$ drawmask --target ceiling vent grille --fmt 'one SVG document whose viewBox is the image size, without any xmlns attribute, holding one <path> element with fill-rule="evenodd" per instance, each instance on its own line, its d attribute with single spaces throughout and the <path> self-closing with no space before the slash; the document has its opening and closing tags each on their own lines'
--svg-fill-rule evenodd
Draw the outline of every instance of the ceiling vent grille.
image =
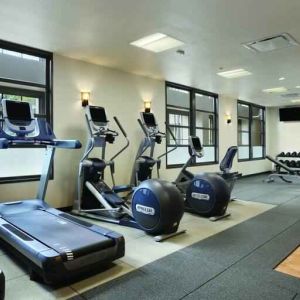
<svg viewBox="0 0 300 300">
<path fill-rule="evenodd" d="M 287 94 L 282 94 L 281 97 L 286 98 L 299 98 L 300 97 L 300 93 L 289 93 Z"/>
<path fill-rule="evenodd" d="M 286 33 L 281 33 L 283 34 L 280 34 L 264 38 L 259 40 L 246 43 L 242 44 L 246 49 L 252 50 L 256 52 L 267 52 L 276 50 L 293 46 L 299 46 L 299 44 L 290 34 Z"/>
</svg>

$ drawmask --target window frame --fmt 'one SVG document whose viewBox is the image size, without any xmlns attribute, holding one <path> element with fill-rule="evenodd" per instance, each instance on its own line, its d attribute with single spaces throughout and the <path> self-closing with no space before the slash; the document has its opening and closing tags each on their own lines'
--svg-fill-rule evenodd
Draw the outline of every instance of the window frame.
<svg viewBox="0 0 300 300">
<path fill-rule="evenodd" d="M 0 77 L 0 89 L 8 94 L 12 94 L 17 95 L 22 93 L 22 96 L 29 96 L 40 94 L 38 95 L 43 96 L 44 101 L 41 104 L 45 110 L 45 114 L 42 115 L 42 117 L 46 117 L 47 122 L 53 127 L 53 53 L 46 51 L 27 46 L 14 43 L 6 41 L 0 39 L 0 49 L 18 52 L 29 55 L 39 57 L 45 59 L 45 84 L 42 84 L 19 80 L 8 78 Z M 40 175 L 26 175 L 20 176 L 4 177 L 0 178 L 0 184 L 15 183 L 37 181 L 40 179 Z M 54 172 L 52 167 L 51 178 L 49 179 L 53 179 Z M 26 146 L 27 149 L 33 146 Z M 44 91 L 38 90 L 43 89 Z"/>
<path fill-rule="evenodd" d="M 219 101 L 219 96 L 218 94 L 187 86 L 167 81 L 165 83 L 165 110 L 166 126 L 172 127 L 172 125 L 169 125 L 169 112 L 168 107 L 175 108 L 177 107 L 174 105 L 168 105 L 167 100 L 167 91 L 168 87 L 188 91 L 190 96 L 189 107 L 185 109 L 189 112 L 189 126 L 177 126 L 179 127 L 186 128 L 188 127 L 189 131 L 189 135 L 196 135 L 196 130 L 210 130 L 214 133 L 215 145 L 202 145 L 208 147 L 214 147 L 214 154 L 215 160 L 207 162 L 196 162 L 191 165 L 191 167 L 219 164 Z M 196 111 L 214 114 L 214 129 L 208 129 L 204 127 L 196 127 Z M 196 109 L 196 94 L 200 94 L 204 96 L 213 97 L 214 99 L 214 112 Z M 185 164 L 168 164 L 168 155 L 166 155 L 166 169 L 180 168 Z M 175 145 L 168 144 L 168 138 L 166 138 L 166 151 L 168 151 L 168 147 L 171 147 Z M 176 147 L 189 147 L 184 145 L 179 145 Z M 177 108 L 183 109 L 184 107 L 178 107 Z"/>
<path fill-rule="evenodd" d="M 238 99 L 237 102 L 237 136 L 238 134 L 237 139 L 238 148 L 241 146 L 248 146 L 249 150 L 249 158 L 242 159 L 238 158 L 238 162 L 243 162 L 260 160 L 264 160 L 266 157 L 266 107 L 261 105 L 241 100 Z M 253 157 L 252 133 L 253 114 L 253 108 L 263 109 L 263 131 L 259 134 L 263 136 L 262 140 L 263 142 L 263 146 L 262 144 L 263 149 L 263 153 L 262 157 L 254 158 Z M 238 140 L 240 132 L 247 132 L 245 131 L 240 131 L 239 130 L 238 125 L 238 121 L 240 118 L 243 119 L 247 119 L 249 122 L 249 131 L 247 131 L 249 133 L 249 144 L 247 145 L 240 145 Z M 248 118 L 239 116 L 238 109 L 239 104 L 249 105 L 249 113 Z"/>
</svg>

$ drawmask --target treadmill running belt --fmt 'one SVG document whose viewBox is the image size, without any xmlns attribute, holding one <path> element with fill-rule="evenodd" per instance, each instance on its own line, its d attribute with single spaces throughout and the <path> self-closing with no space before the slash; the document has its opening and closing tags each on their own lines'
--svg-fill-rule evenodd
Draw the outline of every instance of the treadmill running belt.
<svg viewBox="0 0 300 300">
<path fill-rule="evenodd" d="M 67 220 L 51 214 L 46 211 L 38 210 L 28 212 L 15 214 L 15 215 L 6 216 L 5 220 L 18 228 L 42 243 L 53 249 L 59 253 L 64 254 L 72 252 L 74 258 L 91 252 L 105 249 L 114 246 L 114 242 L 113 239 L 106 237 Z"/>
</svg>

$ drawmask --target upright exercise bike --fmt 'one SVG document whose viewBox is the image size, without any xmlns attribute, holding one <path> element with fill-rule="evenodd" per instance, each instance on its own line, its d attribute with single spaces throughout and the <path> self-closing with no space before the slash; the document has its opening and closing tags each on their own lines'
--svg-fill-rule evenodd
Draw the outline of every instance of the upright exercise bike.
<svg viewBox="0 0 300 300">
<path fill-rule="evenodd" d="M 184 166 L 174 184 L 181 192 L 185 199 L 185 210 L 191 212 L 195 213 L 204 217 L 209 217 L 211 221 L 215 221 L 230 216 L 226 211 L 230 197 L 230 190 L 224 179 L 216 174 L 212 173 L 206 173 L 195 175 L 186 170 L 197 157 L 202 157 L 202 146 L 199 138 L 195 137 L 190 137 L 190 145 L 189 150 L 191 155 L 188 161 Z M 141 142 L 136 157 L 132 172 L 131 180 L 131 184 L 136 185 L 145 180 L 152 177 L 153 169 L 156 165 L 157 175 L 159 178 L 159 171 L 161 164 L 161 158 L 173 151 L 177 148 L 176 140 L 170 129 L 170 133 L 175 142 L 174 147 L 156 158 L 154 158 L 154 153 L 155 145 L 161 143 L 162 139 L 166 137 L 166 134 L 160 131 L 157 123 L 154 114 L 150 112 L 141 112 L 141 118 L 137 120 L 145 135 L 144 139 Z M 149 149 L 149 156 L 145 155 Z M 189 174 L 184 178 L 183 174 Z"/>
<path fill-rule="evenodd" d="M 116 186 L 114 178 L 115 167 L 114 160 L 129 147 L 129 140 L 125 131 L 117 118 L 113 117 L 115 122 L 127 143 L 109 160 L 105 160 L 105 156 L 107 143 L 113 144 L 119 132 L 109 129 L 109 121 L 107 120 L 105 108 L 97 106 L 87 106 L 85 115 L 89 133 L 89 137 L 85 152 L 80 162 L 79 168 L 78 185 L 78 198 L 74 205 L 73 213 L 86 217 L 143 230 L 148 234 L 156 235 L 155 240 L 160 241 L 173 236 L 183 233 L 183 230 L 178 231 L 178 227 L 184 211 L 184 201 L 178 189 L 171 184 L 165 181 L 153 180 L 148 180 L 144 182 L 134 190 L 131 200 L 131 206 L 126 199 L 120 196 L 121 191 L 129 193 L 133 190 L 131 186 Z M 104 170 L 109 166 L 113 187 L 110 187 L 104 180 Z M 101 158 L 90 158 L 89 156 L 96 147 L 101 150 Z"/>
<path fill-rule="evenodd" d="M 203 148 L 199 137 L 195 136 L 189 136 L 189 153 L 190 157 L 181 169 L 175 181 L 176 186 L 179 188 L 182 193 L 185 193 L 190 183 L 195 177 L 196 175 L 187 169 L 192 166 L 193 163 L 197 161 L 197 159 L 201 159 L 204 155 Z M 219 172 L 215 173 L 223 178 L 226 182 L 228 186 L 230 194 L 231 195 L 234 185 L 237 179 L 241 177 L 241 173 L 237 172 L 233 172 L 231 171 L 234 159 L 238 150 L 237 146 L 232 146 L 228 148 L 226 153 L 219 166 L 220 170 Z M 170 134 L 176 142 L 176 140 L 171 130 L 169 130 Z M 235 200 L 232 197 L 231 200 Z"/>
</svg>

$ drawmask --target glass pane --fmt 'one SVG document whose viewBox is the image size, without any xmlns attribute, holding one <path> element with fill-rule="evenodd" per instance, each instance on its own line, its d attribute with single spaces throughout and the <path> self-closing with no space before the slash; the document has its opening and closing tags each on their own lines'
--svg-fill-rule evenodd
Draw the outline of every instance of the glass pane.
<svg viewBox="0 0 300 300">
<path fill-rule="evenodd" d="M 33 56 L 18 52 L 3 49 L 0 53 L 0 77 L 8 79 L 23 81 L 40 84 L 45 84 L 46 80 L 46 60 L 38 57 Z"/>
<path fill-rule="evenodd" d="M 263 120 L 264 114 L 264 110 L 260 108 L 258 108 L 254 106 L 252 108 L 252 118 L 259 119 L 259 120 Z"/>
<path fill-rule="evenodd" d="M 239 146 L 238 149 L 238 158 L 241 159 L 249 159 L 249 147 L 247 146 Z"/>
<path fill-rule="evenodd" d="M 238 104 L 238 116 L 243 117 L 249 118 L 249 105 L 243 104 Z"/>
<path fill-rule="evenodd" d="M 189 126 L 189 112 L 188 112 L 185 110 L 168 110 L 168 114 L 169 118 L 168 123 L 169 121 L 169 125 L 185 126 Z"/>
<path fill-rule="evenodd" d="M 196 109 L 208 111 L 214 112 L 215 111 L 214 98 L 209 96 L 198 94 L 196 92 L 195 96 L 196 102 Z"/>
<path fill-rule="evenodd" d="M 196 111 L 196 127 L 202 127 L 210 129 L 213 129 L 215 126 L 214 114 L 213 113 L 209 113 Z"/>
<path fill-rule="evenodd" d="M 252 131 L 251 134 L 251 140 L 252 146 L 262 146 L 264 144 L 263 141 L 263 135 L 259 133 L 255 132 Z"/>
<path fill-rule="evenodd" d="M 0 151 L 0 166 L 1 164 L 0 172 L 0 177 L 3 178 L 19 176 L 23 176 L 40 175 L 41 173 L 44 158 L 45 154 L 45 149 L 41 148 L 37 149 L 28 149 L 12 148 L 8 151 Z"/>
<path fill-rule="evenodd" d="M 238 145 L 249 145 L 249 133 L 247 132 L 238 132 Z"/>
<path fill-rule="evenodd" d="M 170 105 L 178 107 L 190 108 L 190 92 L 188 91 L 183 90 L 171 87 L 167 87 L 167 104 Z"/>
<path fill-rule="evenodd" d="M 204 144 L 205 146 L 210 145 L 215 145 L 215 132 L 214 130 L 202 129 L 196 129 L 196 137 L 197 135 L 200 139 L 203 146 Z"/>
<path fill-rule="evenodd" d="M 188 150 L 188 147 L 178 147 L 178 148 L 167 155 L 167 161 L 168 165 L 184 164 L 190 157 Z M 172 149 L 172 147 L 167 147 L 167 149 L 168 151 Z"/>
<path fill-rule="evenodd" d="M 39 98 L 31 97 L 27 97 L 23 96 L 22 99 L 23 102 L 27 102 L 30 103 L 35 114 L 39 114 L 40 113 L 39 110 Z"/>
<path fill-rule="evenodd" d="M 172 132 L 176 139 L 177 144 L 180 145 L 188 145 L 189 135 L 189 129 L 187 128 L 178 127 L 170 126 L 170 128 Z M 175 144 L 174 139 L 168 133 L 168 141 L 170 145 L 171 145 Z"/>
<path fill-rule="evenodd" d="M 4 94 L 2 95 L 3 99 L 15 101 L 21 101 L 21 96 L 17 95 Z"/>
<path fill-rule="evenodd" d="M 202 158 L 199 159 L 198 157 L 196 160 L 196 162 L 200 163 L 201 162 L 214 162 L 215 160 L 215 147 L 203 147 L 203 154 L 204 154 Z"/>
<path fill-rule="evenodd" d="M 263 133 L 263 131 L 264 125 L 263 127 L 263 122 L 258 119 L 253 119 L 252 122 L 252 126 L 251 131 L 254 132 L 259 133 Z"/>
<path fill-rule="evenodd" d="M 238 119 L 238 131 L 249 131 L 249 119 Z"/>
<path fill-rule="evenodd" d="M 253 158 L 262 158 L 263 156 L 263 147 L 261 146 L 256 146 L 252 147 L 252 150 Z"/>
</svg>

